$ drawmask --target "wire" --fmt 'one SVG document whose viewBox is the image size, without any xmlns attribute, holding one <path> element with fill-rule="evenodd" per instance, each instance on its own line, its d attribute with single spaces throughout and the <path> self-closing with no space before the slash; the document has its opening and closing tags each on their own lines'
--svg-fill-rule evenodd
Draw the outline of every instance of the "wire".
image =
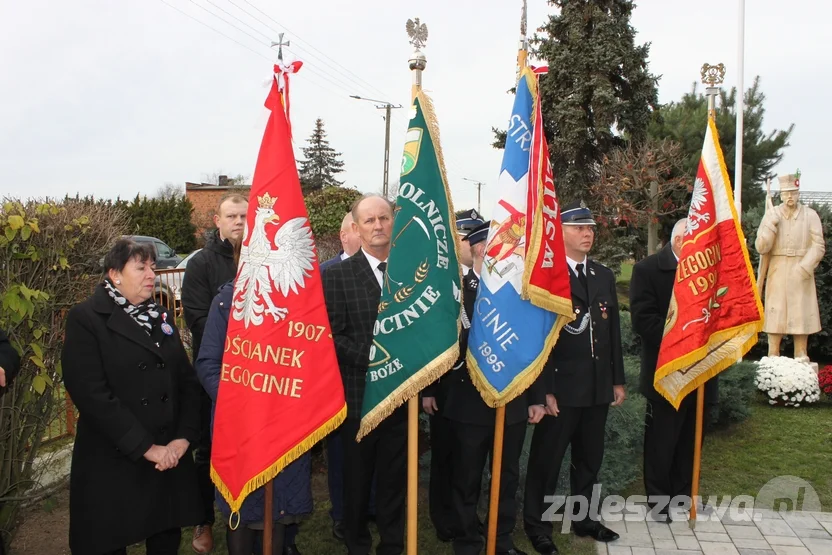
<svg viewBox="0 0 832 555">
<path fill-rule="evenodd" d="M 309 48 L 322 56 L 325 60 L 307 51 L 309 55 L 326 64 L 326 60 L 334 64 L 333 68 L 357 85 L 362 88 L 367 88 L 380 94 L 384 97 L 391 97 L 387 93 L 377 88 L 324 53 L 309 42 L 301 38 L 298 34 L 293 32 L 287 27 L 279 22 L 254 4 L 249 0 L 242 0 L 272 22 L 282 28 L 288 33 L 294 36 L 294 38 L 302 44 L 306 44 L 307 48 L 301 47 L 301 49 Z M 238 5 L 232 0 L 227 0 L 232 4 L 254 18 L 251 14 Z M 261 24 L 274 31 L 279 32 L 272 27 L 260 21 Z M 358 82 L 365 83 L 362 85 Z M 342 72 L 338 68 L 343 70 Z"/>
<path fill-rule="evenodd" d="M 164 0 L 159 0 L 164 4 L 203 26 L 221 35 L 227 39 L 235 43 L 258 56 L 267 60 L 271 61 L 269 58 L 246 45 L 229 36 L 215 28 L 203 22 Z"/>
<path fill-rule="evenodd" d="M 192 20 L 230 40 L 261 58 L 274 64 L 274 59 L 263 54 L 240 42 L 219 30 L 193 16 L 164 0 L 159 1 Z M 188 0 L 200 8 L 254 40 L 260 45 L 270 49 L 269 46 L 250 34 L 196 3 L 192 0 Z M 305 80 L 321 90 L 343 101 L 346 101 L 346 96 L 338 94 L 326 85 L 321 84 L 318 80 L 306 77 Z M 305 67 L 304 69 L 328 82 L 326 75 L 320 73 L 309 67 Z"/>
</svg>

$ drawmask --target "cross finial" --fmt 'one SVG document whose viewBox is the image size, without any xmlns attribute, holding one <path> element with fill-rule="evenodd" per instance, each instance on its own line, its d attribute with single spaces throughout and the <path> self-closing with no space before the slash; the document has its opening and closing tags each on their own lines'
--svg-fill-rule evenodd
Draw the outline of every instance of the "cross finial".
<svg viewBox="0 0 832 555">
<path fill-rule="evenodd" d="M 290 46 L 290 41 L 283 42 L 283 38 L 285 33 L 279 33 L 279 42 L 271 42 L 271 47 L 278 46 L 278 62 L 282 62 L 283 60 L 282 46 Z"/>
</svg>

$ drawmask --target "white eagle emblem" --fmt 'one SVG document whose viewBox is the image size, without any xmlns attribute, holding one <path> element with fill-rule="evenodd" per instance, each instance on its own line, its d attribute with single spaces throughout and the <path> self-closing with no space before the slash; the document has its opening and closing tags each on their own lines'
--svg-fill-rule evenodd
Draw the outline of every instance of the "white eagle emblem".
<svg viewBox="0 0 832 555">
<path fill-rule="evenodd" d="M 245 326 L 262 324 L 266 312 L 277 322 L 287 317 L 288 309 L 275 306 L 271 296 L 276 288 L 284 298 L 291 292 L 298 293 L 298 287 L 303 288 L 305 279 L 310 276 L 315 256 L 312 234 L 306 218 L 299 217 L 289 220 L 278 229 L 274 238 L 274 249 L 267 236 L 265 226 L 269 224 L 276 225 L 280 221 L 273 208 L 276 199 L 267 194 L 258 198 L 259 205 L 256 210 L 254 225 L 248 245 L 244 244 L 250 233 L 246 225 L 240 256 L 240 266 L 238 270 L 232 314 L 234 319 L 244 321 Z"/>
</svg>

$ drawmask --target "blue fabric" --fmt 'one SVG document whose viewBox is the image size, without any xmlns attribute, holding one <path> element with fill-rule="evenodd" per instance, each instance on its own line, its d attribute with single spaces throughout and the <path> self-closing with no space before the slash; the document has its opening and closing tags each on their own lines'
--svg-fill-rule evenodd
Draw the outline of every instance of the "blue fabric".
<svg viewBox="0 0 832 555">
<path fill-rule="evenodd" d="M 341 256 L 345 253 L 342 249 L 336 256 L 325 261 L 320 264 L 320 271 L 323 272 L 329 267 L 342 261 Z"/>
<path fill-rule="evenodd" d="M 223 353 L 234 286 L 233 282 L 228 282 L 221 288 L 219 293 L 212 302 L 195 367 L 200 382 L 213 401 L 212 414 L 212 430 L 221 370 Z M 273 519 L 277 521 L 293 516 L 310 515 L 313 510 L 313 503 L 310 478 L 311 470 L 311 456 L 308 452 L 288 466 L 274 479 L 273 494 Z M 240 510 L 241 523 L 245 524 L 262 521 L 264 514 L 264 488 L 259 488 L 246 498 Z M 220 511 L 226 518 L 230 516 L 230 507 L 222 496 L 216 491 L 215 496 L 217 505 Z"/>
</svg>

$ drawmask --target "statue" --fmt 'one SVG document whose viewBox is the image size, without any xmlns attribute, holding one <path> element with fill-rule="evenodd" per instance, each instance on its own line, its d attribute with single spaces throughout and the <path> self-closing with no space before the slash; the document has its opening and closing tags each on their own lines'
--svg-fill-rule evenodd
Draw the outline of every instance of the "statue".
<svg viewBox="0 0 832 555">
<path fill-rule="evenodd" d="M 768 334 L 769 356 L 780 356 L 780 345 L 784 335 L 792 335 L 794 340 L 794 359 L 809 363 L 807 351 L 808 335 L 819 332 L 821 328 L 814 272 L 826 252 L 821 221 L 815 210 L 799 203 L 800 174 L 779 177 L 781 204 L 774 208 L 770 195 L 767 196 L 767 207 L 758 230 L 755 246 L 761 256 L 758 283 L 764 300 L 765 316 L 764 332 Z"/>
</svg>

